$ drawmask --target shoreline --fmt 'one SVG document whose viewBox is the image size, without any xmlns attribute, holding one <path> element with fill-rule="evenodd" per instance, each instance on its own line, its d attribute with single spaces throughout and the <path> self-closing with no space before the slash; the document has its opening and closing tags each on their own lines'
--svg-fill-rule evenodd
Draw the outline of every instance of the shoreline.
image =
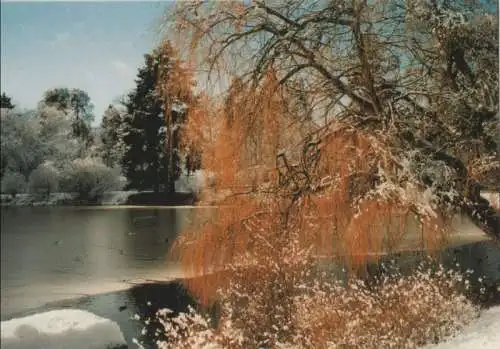
<svg viewBox="0 0 500 349">
<path fill-rule="evenodd" d="M 122 207 L 120 206 L 139 207 L 173 207 L 194 206 L 199 201 L 195 194 L 188 192 L 178 192 L 172 193 L 159 192 L 119 191 L 115 192 L 106 192 L 100 201 L 90 200 L 81 200 L 76 193 L 53 193 L 43 198 L 37 198 L 36 195 L 28 194 L 18 194 L 14 198 L 7 194 L 1 194 L 0 201 L 0 207 L 92 207 L 113 206 Z"/>
<path fill-rule="evenodd" d="M 201 202 L 197 194 L 191 191 L 181 191 L 172 193 L 160 192 L 131 190 L 127 191 L 118 191 L 106 192 L 101 199 L 97 202 L 93 200 L 85 200 L 79 199 L 77 193 L 63 193 L 65 192 L 52 193 L 42 199 L 38 199 L 34 194 L 18 194 L 13 198 L 8 194 L 0 194 L 0 207 L 59 207 L 63 206 L 72 207 L 88 206 L 86 207 L 115 206 L 144 207 L 153 207 L 176 206 L 180 207 L 187 206 L 194 206 Z M 484 199 L 488 200 L 493 207 L 500 207 L 500 193 L 491 191 L 484 191 L 480 193 Z M 201 206 L 211 207 L 215 207 L 218 205 L 211 204 Z"/>
<path fill-rule="evenodd" d="M 134 339 L 139 339 L 143 344 L 145 348 L 155 348 L 155 339 L 152 335 L 153 331 L 148 331 L 146 335 L 141 335 L 144 325 L 144 320 L 153 319 L 158 310 L 166 308 L 170 309 L 175 313 L 185 312 L 189 306 L 200 309 L 205 309 L 201 311 L 215 317 L 217 313 L 217 305 L 212 305 L 207 308 L 199 308 L 200 304 L 189 292 L 184 285 L 184 278 L 165 281 L 152 281 L 131 286 L 125 289 L 75 297 L 47 303 L 41 306 L 24 311 L 11 314 L 8 318 L 2 319 L 4 321 L 25 317 L 54 310 L 71 309 L 84 310 L 117 323 L 126 341 L 131 348 L 135 345 Z M 481 312 L 500 306 L 500 299 L 490 302 L 478 302 L 477 298 L 473 302 L 480 304 Z M 152 325 L 154 329 L 157 324 L 153 320 Z"/>
<path fill-rule="evenodd" d="M 185 311 L 188 306 L 199 307 L 199 302 L 186 290 L 185 281 L 197 276 L 189 276 L 176 266 L 168 272 L 160 268 L 150 273 L 143 274 L 143 277 L 133 277 L 129 279 L 113 280 L 97 280 L 90 285 L 84 282 L 67 285 L 61 284 L 64 294 L 56 295 L 55 299 L 46 302 L 42 300 L 35 306 L 27 306 L 23 309 L 11 311 L 1 320 L 5 321 L 57 309 L 76 309 L 85 310 L 116 322 L 120 327 L 127 342 L 133 347 L 133 338 L 139 337 L 144 324 L 144 320 L 152 317 L 158 309 L 169 308 L 176 312 Z M 460 260 L 460 269 L 474 268 L 478 272 L 470 276 L 472 285 L 471 293 L 467 293 L 467 298 L 485 310 L 500 305 L 500 293 L 494 289 L 500 275 L 496 273 L 494 269 L 486 268 L 480 260 L 489 260 L 494 263 L 500 251 L 490 242 L 483 241 L 445 249 L 442 262 L 452 268 Z M 154 348 L 150 341 L 154 338 L 146 338 L 145 348 Z M 477 278 L 484 275 L 486 283 L 476 283 Z M 484 250 L 487 245 L 494 249 Z M 484 286 L 486 293 L 479 291 Z M 214 308 L 208 307 L 209 312 Z"/>
</svg>

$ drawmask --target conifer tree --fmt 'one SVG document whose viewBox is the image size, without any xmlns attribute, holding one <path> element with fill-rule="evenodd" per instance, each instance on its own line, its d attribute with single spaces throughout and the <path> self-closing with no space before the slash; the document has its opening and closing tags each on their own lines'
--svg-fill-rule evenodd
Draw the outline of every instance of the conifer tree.
<svg viewBox="0 0 500 349">
<path fill-rule="evenodd" d="M 0 96 L 0 108 L 13 109 L 14 107 L 13 103 L 12 105 L 11 97 L 7 96 L 4 91 Z"/>
<path fill-rule="evenodd" d="M 125 129 L 124 141 L 126 149 L 122 163 L 126 176 L 129 181 L 129 186 L 139 189 L 152 189 L 156 191 L 163 190 L 170 193 L 175 191 L 174 183 L 179 178 L 181 171 L 181 159 L 180 152 L 181 140 L 180 127 L 183 122 L 186 107 L 183 103 L 183 99 L 177 99 L 170 107 L 166 107 L 165 102 L 168 98 L 168 89 L 159 94 L 157 90 L 157 84 L 159 77 L 159 66 L 169 60 L 169 54 L 158 49 L 152 53 L 145 55 L 145 65 L 137 71 L 136 88 L 128 95 L 124 104 L 128 110 L 124 119 Z"/>
</svg>

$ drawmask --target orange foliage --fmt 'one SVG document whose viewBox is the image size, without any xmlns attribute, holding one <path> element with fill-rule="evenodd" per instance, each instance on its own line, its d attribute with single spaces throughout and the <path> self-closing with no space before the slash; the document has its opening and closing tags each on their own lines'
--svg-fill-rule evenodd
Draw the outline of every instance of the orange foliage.
<svg viewBox="0 0 500 349">
<path fill-rule="evenodd" d="M 371 135 L 338 122 L 320 127 L 312 122 L 299 122 L 288 107 L 291 98 L 285 89 L 278 86 L 276 77 L 271 70 L 259 88 L 251 88 L 238 80 L 234 81 L 224 103 L 217 103 L 204 96 L 190 109 L 184 135 L 202 152 L 202 168 L 215 178 L 213 185 L 204 189 L 203 198 L 207 201 L 216 201 L 220 208 L 209 224 L 194 228 L 190 234 L 186 232 L 176 246 L 181 253 L 181 259 L 189 274 L 202 275 L 218 272 L 209 277 L 192 279 L 188 282 L 191 289 L 206 301 L 214 295 L 215 290 L 235 279 L 235 265 L 246 270 L 243 279 L 259 284 L 256 280 L 265 280 L 275 274 L 254 266 L 277 265 L 288 273 L 293 273 L 283 261 L 291 251 L 305 251 L 304 260 L 323 258 L 339 259 L 354 267 L 358 267 L 382 254 L 404 248 L 405 242 L 414 238 L 406 234 L 412 217 L 423 216 L 413 199 L 399 196 L 402 183 L 397 183 L 396 174 L 399 166 L 391 155 L 389 143 L 384 143 L 383 137 Z M 425 247 L 437 248 L 444 231 L 438 217 L 424 218 L 418 227 L 414 227 L 425 240 Z M 395 187 L 384 191 L 377 191 L 377 184 L 393 182 Z M 380 178 L 380 168 L 383 168 L 385 178 Z"/>
<path fill-rule="evenodd" d="M 192 69 L 185 64 L 179 57 L 179 53 L 177 51 L 169 41 L 165 41 L 157 48 L 155 53 L 159 56 L 159 72 L 157 84 L 157 88 L 158 92 L 162 97 L 165 103 L 165 110 L 170 110 L 175 103 L 184 103 L 191 104 L 193 101 L 193 89 L 196 85 L 192 73 Z"/>
</svg>

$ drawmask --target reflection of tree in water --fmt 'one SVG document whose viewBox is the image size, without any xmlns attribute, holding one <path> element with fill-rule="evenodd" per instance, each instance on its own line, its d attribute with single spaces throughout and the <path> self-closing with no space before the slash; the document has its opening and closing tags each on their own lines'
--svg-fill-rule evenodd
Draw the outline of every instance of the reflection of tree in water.
<svg viewBox="0 0 500 349">
<path fill-rule="evenodd" d="M 447 267 L 456 269 L 460 268 L 463 272 L 473 269 L 473 273 L 469 276 L 470 286 L 469 297 L 482 305 L 500 304 L 500 295 L 497 288 L 500 284 L 500 249 L 490 242 L 480 242 L 444 250 L 441 255 L 441 262 Z M 156 314 L 159 309 L 168 308 L 174 312 L 169 316 L 176 316 L 180 312 L 186 312 L 189 305 L 199 309 L 199 305 L 187 291 L 180 281 L 168 283 L 140 285 L 127 291 L 128 304 L 132 313 L 140 316 L 138 323 L 144 326 L 147 320 L 146 330 L 143 334 L 137 333 L 137 337 L 143 344 L 145 348 L 154 348 L 156 340 L 169 341 L 164 336 L 162 328 L 156 318 Z M 411 253 L 404 253 L 392 255 L 391 260 L 395 261 L 400 272 L 410 272 L 423 260 L 428 258 L 416 251 Z M 366 269 L 368 279 L 373 280 L 390 270 L 380 264 L 371 265 Z M 205 310 L 216 321 L 216 305 Z"/>
<path fill-rule="evenodd" d="M 454 248 L 447 249 L 443 254 L 443 263 L 452 266 L 458 264 L 459 269 L 464 272 L 468 270 L 473 271 L 469 277 L 470 285 L 470 289 L 469 296 L 475 301 L 483 305 L 487 305 L 500 304 L 500 248 L 491 241 L 480 242 L 469 244 Z"/>
<path fill-rule="evenodd" d="M 153 261 L 163 261 L 164 260 L 170 245 L 177 233 L 178 227 L 175 210 L 163 210 L 151 208 L 151 209 L 130 210 L 129 213 L 126 244 L 128 254 L 132 255 L 134 260 Z"/>
<path fill-rule="evenodd" d="M 448 270 L 453 270 L 460 271 L 468 281 L 469 289 L 465 292 L 472 301 L 483 306 L 488 306 L 500 304 L 500 248 L 490 241 L 483 241 L 442 250 L 437 261 L 444 266 Z M 404 275 L 411 275 L 417 266 L 424 266 L 432 269 L 436 267 L 436 261 L 432 262 L 426 255 L 420 251 L 414 251 L 412 252 L 404 252 L 392 254 L 386 258 L 382 258 L 380 262 L 368 264 L 360 277 L 364 278 L 368 284 L 375 284 L 380 280 L 382 276 L 393 273 L 400 273 Z"/>
<path fill-rule="evenodd" d="M 135 311 L 140 317 L 140 323 L 144 325 L 146 320 L 148 323 L 145 327 L 146 331 L 140 336 L 138 333 L 139 341 L 142 342 L 145 348 L 153 347 L 156 340 L 167 340 L 163 334 L 162 327 L 156 319 L 156 312 L 160 309 L 167 308 L 173 311 L 172 316 L 176 315 L 180 312 L 186 312 L 189 306 L 197 307 L 197 303 L 187 292 L 187 291 L 180 282 L 172 282 L 164 284 L 151 284 L 134 287 L 127 291 L 127 295 L 129 299 L 129 303 L 135 307 Z"/>
</svg>

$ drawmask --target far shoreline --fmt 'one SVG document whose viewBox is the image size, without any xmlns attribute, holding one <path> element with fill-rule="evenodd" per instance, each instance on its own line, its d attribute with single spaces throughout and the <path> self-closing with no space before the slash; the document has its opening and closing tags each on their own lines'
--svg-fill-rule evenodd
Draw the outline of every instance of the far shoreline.
<svg viewBox="0 0 500 349">
<path fill-rule="evenodd" d="M 118 192 L 108 192 L 99 200 L 90 200 L 80 199 L 76 193 L 53 193 L 42 198 L 31 194 L 19 194 L 14 197 L 7 194 L 2 194 L 0 200 L 0 207 L 82 207 L 119 206 L 142 207 L 170 207 L 195 206 L 198 202 L 198 198 L 194 193 L 188 192 L 176 192 L 172 193 L 144 191 L 120 191 Z"/>
</svg>

